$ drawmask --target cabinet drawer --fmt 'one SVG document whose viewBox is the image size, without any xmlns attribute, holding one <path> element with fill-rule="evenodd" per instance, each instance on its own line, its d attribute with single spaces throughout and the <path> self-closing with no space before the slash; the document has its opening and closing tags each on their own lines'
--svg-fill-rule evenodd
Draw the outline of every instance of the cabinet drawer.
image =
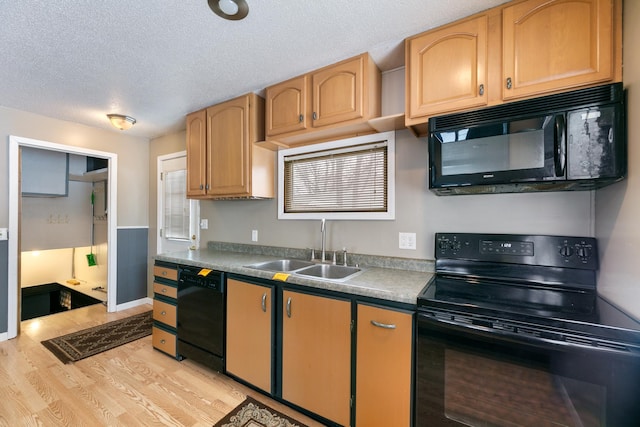
<svg viewBox="0 0 640 427">
<path fill-rule="evenodd" d="M 155 349 L 157 349 L 174 357 L 176 356 L 176 336 L 173 334 L 156 327 L 153 327 L 152 332 L 152 344 Z"/>
<path fill-rule="evenodd" d="M 177 269 L 167 268 L 169 267 L 158 266 L 154 266 L 153 272 L 154 276 L 155 276 L 175 281 L 177 281 L 178 277 L 178 273 Z"/>
<path fill-rule="evenodd" d="M 177 306 L 164 302 L 158 300 L 154 300 L 153 309 L 153 319 L 174 328 L 177 326 Z"/>
<path fill-rule="evenodd" d="M 153 289 L 154 293 L 175 299 L 177 298 L 177 289 L 176 287 L 156 282 L 154 282 L 153 287 Z"/>
</svg>

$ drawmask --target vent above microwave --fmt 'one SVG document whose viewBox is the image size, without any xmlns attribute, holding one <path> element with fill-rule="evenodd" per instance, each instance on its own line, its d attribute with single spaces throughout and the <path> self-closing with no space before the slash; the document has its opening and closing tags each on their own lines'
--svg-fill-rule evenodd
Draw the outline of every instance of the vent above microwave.
<svg viewBox="0 0 640 427">
<path fill-rule="evenodd" d="M 429 131 L 442 130 L 464 126 L 469 127 L 500 120 L 507 116 L 513 119 L 533 116 L 544 113 L 551 114 L 578 105 L 584 107 L 609 103 L 622 102 L 624 94 L 622 83 L 617 83 L 546 96 L 535 99 L 529 99 L 477 110 L 434 117 L 429 120 Z"/>
</svg>

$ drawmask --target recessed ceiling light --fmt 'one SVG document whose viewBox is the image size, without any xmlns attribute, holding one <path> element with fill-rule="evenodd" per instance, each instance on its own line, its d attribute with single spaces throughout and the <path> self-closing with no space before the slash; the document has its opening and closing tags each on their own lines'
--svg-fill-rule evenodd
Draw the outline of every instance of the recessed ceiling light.
<svg viewBox="0 0 640 427">
<path fill-rule="evenodd" d="M 247 16 L 249 9 L 246 0 L 208 0 L 208 4 L 212 11 L 222 18 L 229 20 L 240 20 Z"/>
</svg>

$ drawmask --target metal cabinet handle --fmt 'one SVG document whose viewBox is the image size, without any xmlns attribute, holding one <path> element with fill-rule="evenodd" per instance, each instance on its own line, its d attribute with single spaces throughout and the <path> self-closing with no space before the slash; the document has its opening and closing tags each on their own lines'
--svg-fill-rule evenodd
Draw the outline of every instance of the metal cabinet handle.
<svg viewBox="0 0 640 427">
<path fill-rule="evenodd" d="M 313 120 L 317 120 L 317 113 L 315 112 L 313 112 L 312 116 Z"/>
<path fill-rule="evenodd" d="M 509 76 L 506 80 L 506 87 L 507 89 L 511 89 L 512 87 L 512 78 L 510 77 Z"/>
<path fill-rule="evenodd" d="M 161 275 L 162 273 L 162 276 L 166 276 L 167 275 L 167 271 L 162 271 Z"/>
<path fill-rule="evenodd" d="M 161 314 L 163 316 L 167 315 L 166 314 L 166 311 L 162 311 Z"/>
<path fill-rule="evenodd" d="M 396 329 L 396 325 L 394 324 L 386 324 L 371 320 L 371 324 L 377 327 L 383 328 L 386 329 Z"/>
<path fill-rule="evenodd" d="M 166 288 L 162 288 L 161 292 L 164 293 L 168 292 L 167 291 L 167 289 Z"/>
<path fill-rule="evenodd" d="M 484 95 L 484 84 L 480 84 L 479 89 L 479 95 L 482 96 Z"/>
<path fill-rule="evenodd" d="M 299 123 L 302 123 L 304 121 L 304 117 L 301 113 L 299 116 Z"/>
<path fill-rule="evenodd" d="M 200 190 L 203 190 L 204 188 L 203 184 L 200 184 Z"/>
<path fill-rule="evenodd" d="M 291 297 L 289 297 L 287 301 L 286 308 L 287 315 L 290 319 L 291 317 Z"/>
<path fill-rule="evenodd" d="M 267 293 L 265 292 L 262 297 L 262 309 L 266 314 L 267 309 L 266 305 Z"/>
<path fill-rule="evenodd" d="M 166 342 L 166 340 L 165 339 L 161 339 L 160 342 L 161 344 L 165 344 Z"/>
</svg>

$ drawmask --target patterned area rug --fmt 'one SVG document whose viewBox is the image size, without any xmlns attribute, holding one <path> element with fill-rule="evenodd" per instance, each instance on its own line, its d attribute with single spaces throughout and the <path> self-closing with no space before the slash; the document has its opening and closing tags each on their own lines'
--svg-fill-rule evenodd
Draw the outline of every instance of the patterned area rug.
<svg viewBox="0 0 640 427">
<path fill-rule="evenodd" d="M 152 333 L 152 311 L 143 313 L 104 324 L 48 340 L 41 343 L 63 362 L 68 363 L 83 359 L 149 335 Z"/>
<path fill-rule="evenodd" d="M 248 396 L 246 400 L 239 405 L 222 419 L 212 427 L 307 427 L 306 425 L 294 420 L 262 403 L 255 400 Z"/>
</svg>

